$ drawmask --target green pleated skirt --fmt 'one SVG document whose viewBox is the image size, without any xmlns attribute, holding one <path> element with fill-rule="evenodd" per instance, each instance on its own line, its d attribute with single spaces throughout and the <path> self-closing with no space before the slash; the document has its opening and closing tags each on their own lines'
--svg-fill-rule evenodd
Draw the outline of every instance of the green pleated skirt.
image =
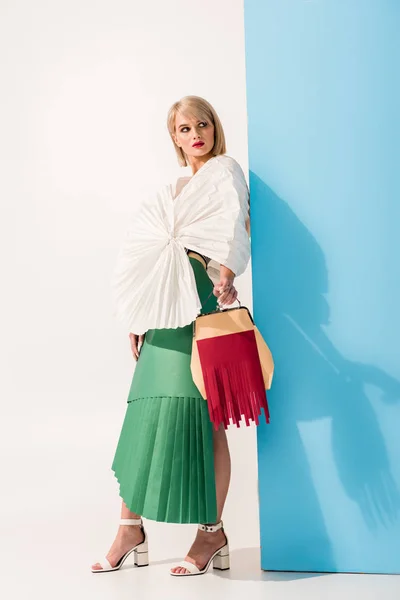
<svg viewBox="0 0 400 600">
<path fill-rule="evenodd" d="M 119 494 L 131 511 L 151 520 L 175 523 L 212 523 L 216 521 L 217 515 L 212 424 L 209 417 L 207 403 L 202 397 L 192 378 L 190 366 L 193 330 L 191 324 L 175 329 L 153 329 L 148 331 L 137 362 L 128 396 L 126 412 L 111 468 L 119 484 Z M 189 256 L 202 306 L 202 313 L 214 310 L 217 305 L 217 298 L 213 295 L 207 300 L 214 286 L 201 261 Z"/>
</svg>

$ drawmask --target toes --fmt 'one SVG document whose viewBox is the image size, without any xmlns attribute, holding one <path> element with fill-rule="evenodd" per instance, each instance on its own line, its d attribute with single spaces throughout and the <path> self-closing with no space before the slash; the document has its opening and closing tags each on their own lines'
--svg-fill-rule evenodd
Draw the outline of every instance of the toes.
<svg viewBox="0 0 400 600">
<path fill-rule="evenodd" d="M 96 564 L 92 565 L 92 569 L 99 570 L 103 569 L 102 568 L 100 564 L 98 563 L 94 563 Z"/>
<path fill-rule="evenodd" d="M 171 572 L 175 573 L 180 574 L 187 572 L 188 572 L 187 569 L 186 569 L 182 567 L 175 567 L 171 569 Z"/>
</svg>

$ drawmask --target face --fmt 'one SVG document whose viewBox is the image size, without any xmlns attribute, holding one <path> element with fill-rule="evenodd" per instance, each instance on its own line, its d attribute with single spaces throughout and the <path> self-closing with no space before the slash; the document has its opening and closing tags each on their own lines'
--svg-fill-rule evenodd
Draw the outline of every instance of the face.
<svg viewBox="0 0 400 600">
<path fill-rule="evenodd" d="M 176 144 L 190 157 L 196 158 L 205 156 L 211 153 L 214 145 L 214 125 L 206 120 L 200 120 L 193 116 L 178 113 L 176 117 L 175 126 L 175 135 L 173 136 Z M 193 145 L 201 141 L 203 145 Z"/>
</svg>

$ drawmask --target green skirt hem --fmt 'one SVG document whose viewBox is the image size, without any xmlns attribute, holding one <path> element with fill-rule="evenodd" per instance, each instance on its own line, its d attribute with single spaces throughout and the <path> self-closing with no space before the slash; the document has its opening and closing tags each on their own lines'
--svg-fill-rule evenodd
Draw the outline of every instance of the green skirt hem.
<svg viewBox="0 0 400 600">
<path fill-rule="evenodd" d="M 119 484 L 119 494 L 128 508 L 133 512 L 154 521 L 177 523 L 211 523 L 216 521 L 217 514 L 212 423 L 209 418 L 207 402 L 201 397 L 157 396 L 153 397 L 136 398 L 128 403 L 120 436 L 111 468 Z"/>
</svg>

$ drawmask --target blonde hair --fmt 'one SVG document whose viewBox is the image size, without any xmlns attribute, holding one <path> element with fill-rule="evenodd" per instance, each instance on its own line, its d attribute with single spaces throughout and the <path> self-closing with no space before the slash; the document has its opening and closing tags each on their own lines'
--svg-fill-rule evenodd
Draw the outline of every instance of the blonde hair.
<svg viewBox="0 0 400 600">
<path fill-rule="evenodd" d="M 214 127 L 214 145 L 212 151 L 214 156 L 226 153 L 226 145 L 224 131 L 220 120 L 215 110 L 210 103 L 203 98 L 198 96 L 190 95 L 182 98 L 171 106 L 168 112 L 167 123 L 167 127 L 177 155 L 179 164 L 184 167 L 188 165 L 187 154 L 176 144 L 172 134 L 176 134 L 175 127 L 176 117 L 178 113 L 184 113 L 192 116 L 200 120 L 204 120 L 213 123 Z"/>
</svg>

